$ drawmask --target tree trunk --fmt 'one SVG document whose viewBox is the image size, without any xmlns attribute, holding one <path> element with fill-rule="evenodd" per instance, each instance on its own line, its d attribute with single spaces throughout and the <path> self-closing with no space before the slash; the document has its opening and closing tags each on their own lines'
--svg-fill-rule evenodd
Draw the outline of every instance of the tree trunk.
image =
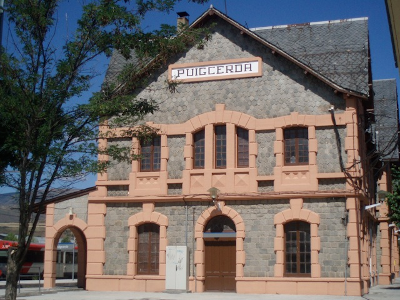
<svg viewBox="0 0 400 300">
<path fill-rule="evenodd" d="M 17 251 L 15 248 L 11 248 L 10 250 L 9 248 L 8 259 L 7 267 L 6 282 L 6 286 L 5 299 L 8 300 L 16 300 L 17 294 L 17 288 L 20 270 L 18 270 L 18 266 L 15 260 Z"/>
</svg>

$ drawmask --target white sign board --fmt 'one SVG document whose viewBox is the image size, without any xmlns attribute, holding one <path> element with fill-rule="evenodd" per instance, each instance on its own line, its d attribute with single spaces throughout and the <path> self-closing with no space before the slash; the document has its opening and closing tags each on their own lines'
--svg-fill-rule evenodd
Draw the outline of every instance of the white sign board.
<svg viewBox="0 0 400 300">
<path fill-rule="evenodd" d="M 193 63 L 181 64 L 170 64 L 168 75 L 170 81 L 185 82 L 207 81 L 214 80 L 223 80 L 236 78 L 257 77 L 262 76 L 262 65 L 260 57 L 255 57 L 251 58 L 237 59 L 231 60 L 217 61 Z"/>
</svg>

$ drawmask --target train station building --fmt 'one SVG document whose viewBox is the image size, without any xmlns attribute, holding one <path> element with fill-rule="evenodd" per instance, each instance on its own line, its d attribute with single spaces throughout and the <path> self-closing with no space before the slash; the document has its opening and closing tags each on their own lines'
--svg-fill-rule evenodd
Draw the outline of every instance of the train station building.
<svg viewBox="0 0 400 300">
<path fill-rule="evenodd" d="M 190 25 L 194 28 L 211 25 L 211 38 L 201 46 L 195 46 L 178 56 L 173 57 L 148 80 L 148 86 L 138 91 L 137 97 L 156 100 L 160 108 L 143 121 L 158 129 L 158 135 L 146 142 L 124 136 L 99 139 L 100 146 L 120 145 L 130 147 L 143 158 L 130 164 L 115 161 L 105 173 L 98 175 L 95 188 L 57 199 L 46 206 L 45 288 L 55 285 L 56 246 L 61 233 L 68 228 L 74 232 L 78 245 L 78 285 L 90 290 L 119 291 L 148 291 L 185 290 L 194 292 L 233 291 L 239 293 L 357 295 L 367 294 L 370 286 L 389 283 L 399 272 L 398 230 L 387 217 L 388 209 L 384 201 L 386 192 L 391 192 L 391 166 L 398 161 L 398 110 L 395 80 L 372 80 L 367 18 L 249 29 L 212 7 Z M 127 62 L 119 53 L 114 52 L 106 76 L 107 81 L 113 81 Z M 175 94 L 166 90 L 165 82 L 174 80 L 180 83 Z M 111 129 L 105 122 L 99 130 L 121 132 L 124 128 Z M 179 21 L 187 22 L 184 14 Z"/>
</svg>

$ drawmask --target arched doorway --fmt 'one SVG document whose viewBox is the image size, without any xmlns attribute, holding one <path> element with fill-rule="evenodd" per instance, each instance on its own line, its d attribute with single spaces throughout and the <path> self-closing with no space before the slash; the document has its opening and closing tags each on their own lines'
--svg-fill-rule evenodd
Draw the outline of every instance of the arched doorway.
<svg viewBox="0 0 400 300">
<path fill-rule="evenodd" d="M 76 280 L 77 287 L 81 288 L 85 288 L 86 284 L 86 273 L 87 251 L 86 239 L 82 231 L 78 228 L 74 226 L 67 226 L 63 231 L 59 231 L 55 239 L 54 240 L 53 249 L 56 249 L 56 258 L 53 262 L 53 270 L 55 270 L 56 279 L 69 279 Z M 71 231 L 72 235 L 69 242 L 60 243 L 60 237 L 67 231 Z"/>
<path fill-rule="evenodd" d="M 87 228 L 87 224 L 82 220 L 76 217 L 76 213 L 71 215 L 67 214 L 64 218 L 58 221 L 54 226 L 46 228 L 46 248 L 45 253 L 44 276 L 44 288 L 52 288 L 56 286 L 56 277 L 61 275 L 57 274 L 57 266 L 58 252 L 57 247 L 59 243 L 62 233 L 68 229 L 73 233 L 75 245 L 74 250 L 75 251 L 74 256 L 77 260 L 76 280 L 77 279 L 76 285 L 81 288 L 86 288 L 86 276 L 87 254 L 87 245 L 85 231 Z M 74 274 L 75 276 L 75 269 Z"/>
<path fill-rule="evenodd" d="M 228 217 L 224 215 L 219 215 L 209 220 L 204 229 L 203 235 L 205 248 L 205 291 L 216 291 L 231 292 L 236 290 L 236 283 L 235 279 L 236 275 L 236 227 L 233 221 Z"/>
</svg>

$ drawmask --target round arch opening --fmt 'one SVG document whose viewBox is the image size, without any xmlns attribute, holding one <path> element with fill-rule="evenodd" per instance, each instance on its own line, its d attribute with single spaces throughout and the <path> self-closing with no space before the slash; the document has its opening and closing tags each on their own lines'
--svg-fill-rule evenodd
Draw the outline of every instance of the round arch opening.
<svg viewBox="0 0 400 300">
<path fill-rule="evenodd" d="M 217 291 L 228 292 L 236 291 L 236 283 L 235 279 L 236 275 L 236 227 L 232 219 L 224 215 L 220 215 L 209 220 L 204 228 L 203 234 L 205 249 L 205 291 Z"/>
<path fill-rule="evenodd" d="M 72 280 L 72 284 L 74 285 L 76 280 L 76 286 L 80 288 L 86 288 L 86 275 L 87 253 L 87 246 L 86 239 L 83 232 L 78 228 L 74 226 L 67 226 L 58 232 L 53 241 L 53 263 L 52 267 L 53 271 L 52 274 L 55 274 L 56 279 Z M 57 287 L 57 280 L 56 285 Z"/>
</svg>

